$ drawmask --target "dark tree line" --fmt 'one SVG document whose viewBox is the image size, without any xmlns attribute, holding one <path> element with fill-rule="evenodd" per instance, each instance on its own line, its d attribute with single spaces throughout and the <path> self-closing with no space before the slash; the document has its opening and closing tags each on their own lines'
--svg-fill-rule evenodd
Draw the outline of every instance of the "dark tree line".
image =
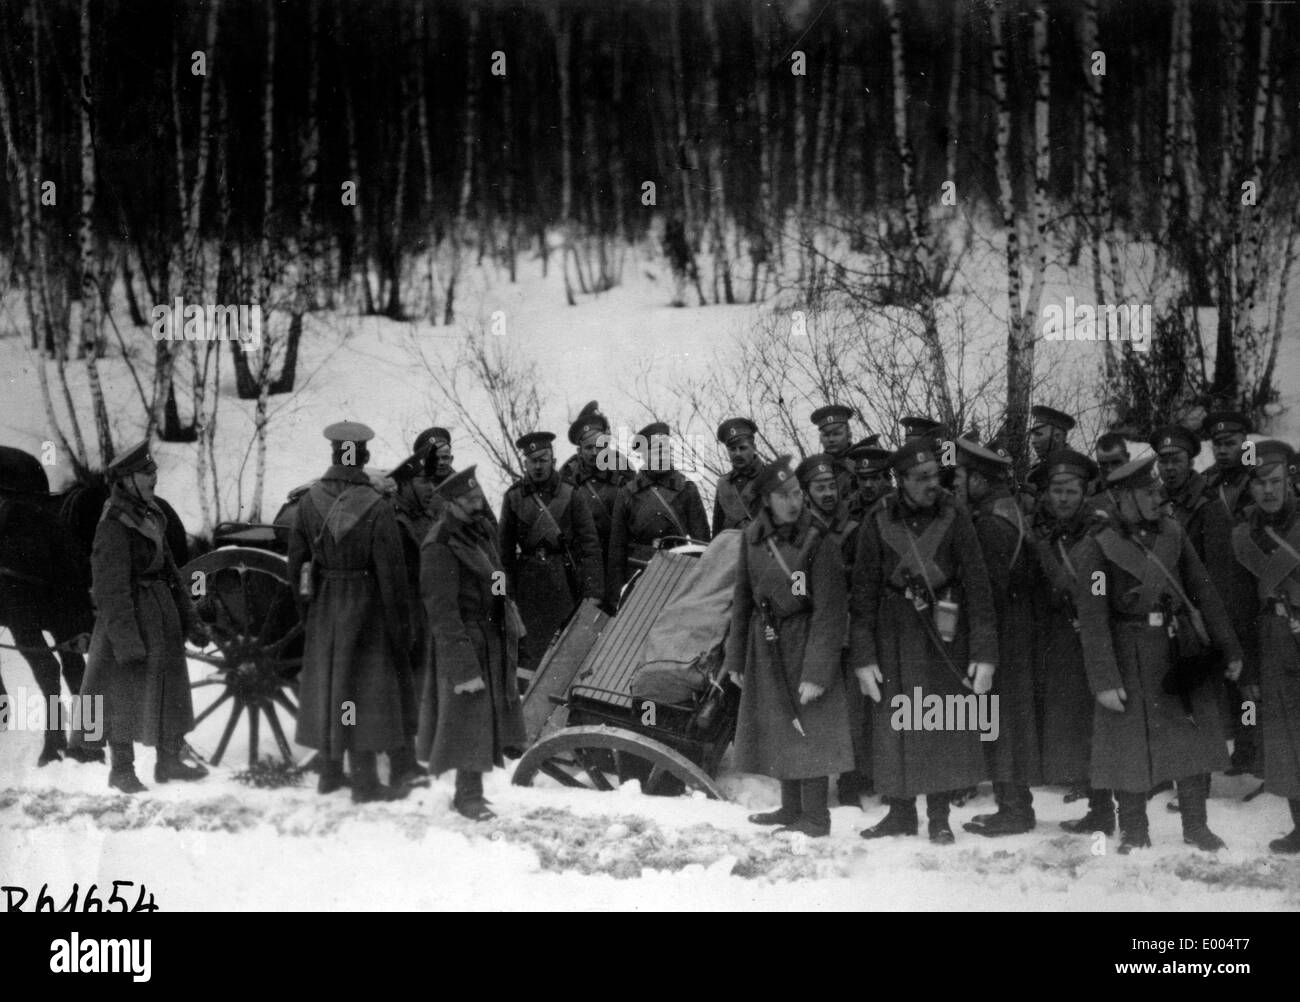
<svg viewBox="0 0 1300 1002">
<path fill-rule="evenodd" d="M 196 301 L 255 301 L 291 320 L 260 354 L 232 353 L 240 395 L 252 398 L 292 389 L 303 314 L 325 306 L 452 323 L 464 271 L 489 262 L 513 280 L 522 255 L 562 269 L 569 303 L 619 283 L 626 247 L 653 238 L 675 270 L 677 302 L 732 302 L 835 286 L 845 275 L 825 251 L 827 233 L 845 237 L 851 250 L 891 261 L 873 294 L 880 303 L 942 294 L 943 184 L 953 182 L 960 213 L 1025 228 L 1027 246 L 1007 258 L 1012 286 L 1041 267 L 1047 236 L 1093 262 L 1099 302 L 1133 298 L 1115 247 L 1120 240 L 1153 242 L 1185 308 L 1161 318 L 1172 338 L 1166 356 L 1110 358 L 1106 374 L 1119 420 L 1136 420 L 1200 394 L 1260 408 L 1272 399 L 1273 321 L 1258 319 L 1271 283 L 1286 282 L 1295 240 L 1277 257 L 1267 239 L 1273 223 L 1296 229 L 1299 7 L 1217 1 L 837 0 L 437 0 L 15 0 L 0 6 L 0 112 L 9 178 L 0 243 L 27 298 L 33 345 L 55 363 L 102 355 L 121 335 L 110 322 L 114 296 L 123 296 L 136 325 L 177 294 Z M 141 403 L 168 437 L 202 436 L 219 357 L 160 345 Z M 1190 307 L 1220 306 L 1213 357 L 1201 358 Z M 1034 299 L 1014 292 L 1009 347 L 1024 347 Z M 173 382 L 178 363 L 193 383 L 191 423 L 181 424 Z M 1256 182 L 1256 204 L 1242 209 L 1242 182 Z M 58 187 L 52 205 L 41 199 L 45 181 Z"/>
</svg>

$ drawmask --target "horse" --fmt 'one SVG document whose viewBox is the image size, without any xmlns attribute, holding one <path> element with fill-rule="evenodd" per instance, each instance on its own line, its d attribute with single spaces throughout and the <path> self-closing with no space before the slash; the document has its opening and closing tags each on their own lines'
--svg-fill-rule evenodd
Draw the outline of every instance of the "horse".
<svg viewBox="0 0 1300 1002">
<path fill-rule="evenodd" d="M 35 457 L 14 447 L 0 446 L 0 626 L 9 630 L 14 646 L 28 663 L 47 707 L 60 696 L 60 671 L 72 695 L 79 695 L 85 670 L 84 650 L 94 624 L 90 556 L 96 528 L 110 492 L 102 474 L 92 473 L 67 490 L 50 494 L 47 474 Z M 69 746 L 61 726 L 49 720 L 38 765 L 43 766 L 66 755 L 78 761 L 103 761 L 103 750 Z M 178 567 L 189 561 L 189 542 L 183 525 L 173 508 L 162 498 L 155 499 L 167 518 L 165 538 Z M 0 676 L 0 698 L 8 695 Z M 53 648 L 45 641 L 46 632 L 54 639 Z"/>
</svg>

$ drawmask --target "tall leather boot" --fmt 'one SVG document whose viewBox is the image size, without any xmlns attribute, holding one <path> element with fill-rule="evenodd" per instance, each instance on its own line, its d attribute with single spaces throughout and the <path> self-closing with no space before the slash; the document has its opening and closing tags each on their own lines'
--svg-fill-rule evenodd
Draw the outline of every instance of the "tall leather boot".
<svg viewBox="0 0 1300 1002">
<path fill-rule="evenodd" d="M 317 790 L 318 794 L 328 794 L 351 784 L 344 770 L 344 765 L 342 757 L 334 758 L 322 753 L 319 759 L 319 776 Z"/>
<path fill-rule="evenodd" d="M 110 743 L 110 765 L 109 786 L 125 793 L 132 794 L 143 792 L 147 790 L 136 775 L 134 768 L 134 753 L 133 744 L 129 742 Z"/>
<path fill-rule="evenodd" d="M 1036 821 L 1032 806 L 1032 794 L 1027 785 L 1016 783 L 994 783 L 994 790 L 998 809 L 995 813 L 977 815 L 962 826 L 966 831 L 988 837 L 995 837 L 1020 834 L 1030 831 L 1035 827 Z"/>
<path fill-rule="evenodd" d="M 860 837 L 867 839 L 904 835 L 916 835 L 918 831 L 918 819 L 916 803 L 914 798 L 885 797 L 884 800 L 889 809 L 885 817 L 875 825 L 860 832 Z"/>
<path fill-rule="evenodd" d="M 487 805 L 483 792 L 482 773 L 470 770 L 458 769 L 455 776 L 455 791 L 453 799 L 453 808 L 463 816 L 475 821 L 488 821 L 496 816 Z"/>
<path fill-rule="evenodd" d="M 956 840 L 949 824 L 949 815 L 950 795 L 946 793 L 927 794 L 926 801 L 928 824 L 928 832 L 931 843 L 938 845 L 951 845 Z"/>
<path fill-rule="evenodd" d="M 1281 854 L 1300 854 L 1300 798 L 1293 798 L 1288 801 L 1292 820 L 1294 825 L 1293 831 L 1285 837 L 1273 840 L 1268 844 L 1271 852 Z"/>
<path fill-rule="evenodd" d="M 1150 847 L 1149 827 L 1146 809 L 1147 794 L 1140 792 L 1116 791 L 1121 839 L 1118 853 L 1128 855 L 1136 849 Z"/>
<path fill-rule="evenodd" d="M 1210 774 L 1198 774 L 1178 780 L 1177 784 L 1182 822 L 1184 842 L 1205 851 L 1214 852 L 1227 847 L 1224 841 L 1209 829 L 1207 822 L 1207 804 L 1210 782 Z"/>
<path fill-rule="evenodd" d="M 349 752 L 351 760 L 352 798 L 353 803 L 363 803 L 381 801 L 392 801 L 404 798 L 410 792 L 408 787 L 392 787 L 381 784 L 378 777 L 376 752 L 357 752 Z"/>
<path fill-rule="evenodd" d="M 199 765 L 188 765 L 181 760 L 180 753 L 183 742 L 179 739 L 170 739 L 165 742 L 160 742 L 156 750 L 156 761 L 154 775 L 155 781 L 161 784 L 171 780 L 188 781 L 200 780 L 208 775 L 207 769 Z"/>
<path fill-rule="evenodd" d="M 797 832 L 812 838 L 828 836 L 830 831 L 830 817 L 828 805 L 829 793 L 829 777 L 800 780 L 801 815 L 797 820 L 778 830 L 782 832 Z"/>
<path fill-rule="evenodd" d="M 428 772 L 417 763 L 413 744 L 409 742 L 388 753 L 390 767 L 389 786 L 396 787 L 404 785 L 411 787 L 427 787 L 429 783 Z"/>
<path fill-rule="evenodd" d="M 759 825 L 791 825 L 801 817 L 802 809 L 801 780 L 780 780 L 781 805 L 778 810 L 750 815 L 748 819 L 751 823 Z"/>
<path fill-rule="evenodd" d="M 1088 834 L 1100 832 L 1107 836 L 1113 835 L 1115 830 L 1115 807 L 1111 791 L 1107 789 L 1094 789 L 1088 790 L 1088 811 L 1082 819 L 1060 822 L 1060 827 L 1065 831 L 1076 834 Z"/>
</svg>

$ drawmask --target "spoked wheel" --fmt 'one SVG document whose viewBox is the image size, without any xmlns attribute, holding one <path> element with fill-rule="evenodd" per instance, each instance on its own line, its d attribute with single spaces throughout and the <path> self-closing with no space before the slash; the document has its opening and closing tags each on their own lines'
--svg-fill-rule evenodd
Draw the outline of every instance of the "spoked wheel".
<svg viewBox="0 0 1300 1002">
<path fill-rule="evenodd" d="M 602 725 L 565 728 L 541 740 L 522 756 L 513 775 L 514 785 L 529 786 L 540 772 L 567 787 L 609 791 L 631 779 L 640 779 L 643 793 L 654 795 L 675 795 L 690 789 L 701 790 L 711 799 L 725 799 L 722 792 L 708 775 L 692 762 L 664 743 L 630 730 Z"/>
<path fill-rule="evenodd" d="M 280 754 L 289 763 L 295 758 L 279 714 L 282 710 L 289 721 L 295 720 L 298 708 L 294 696 L 302 660 L 302 627 L 288 576 L 286 557 L 275 553 L 245 547 L 231 547 L 212 551 L 187 564 L 182 572 L 199 614 L 210 630 L 213 642 L 202 650 L 190 646 L 187 657 L 209 664 L 212 672 L 191 684 L 196 696 L 212 686 L 217 697 L 196 715 L 195 727 L 219 710 L 228 713 L 226 724 L 209 762 L 219 765 L 242 718 L 247 721 L 249 767 L 258 762 L 260 721 L 264 716 Z M 198 584 L 204 594 L 193 596 Z"/>
</svg>

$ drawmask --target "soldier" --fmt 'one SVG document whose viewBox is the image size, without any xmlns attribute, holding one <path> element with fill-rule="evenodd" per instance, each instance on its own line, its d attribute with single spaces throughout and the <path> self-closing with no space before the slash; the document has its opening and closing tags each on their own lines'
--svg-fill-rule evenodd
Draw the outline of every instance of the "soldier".
<svg viewBox="0 0 1300 1002">
<path fill-rule="evenodd" d="M 1029 441 L 1037 462 L 1042 460 L 1050 452 L 1066 448 L 1068 434 L 1076 425 L 1075 419 L 1064 412 L 1042 405 L 1034 405 L 1031 410 Z"/>
<path fill-rule="evenodd" d="M 519 663 L 535 668 L 550 640 L 584 598 L 600 601 L 603 596 L 603 574 L 595 525 L 583 494 L 561 479 L 555 469 L 553 444 L 555 434 L 535 431 L 515 441 L 525 462 L 526 476 L 512 485 L 503 499 L 500 526 L 500 555 L 507 578 L 508 594 L 518 602 L 527 635 Z"/>
<path fill-rule="evenodd" d="M 1078 586 L 1076 549 L 1098 516 L 1085 495 L 1097 476 L 1097 465 L 1085 455 L 1071 450 L 1058 450 L 1045 457 L 1046 488 L 1034 522 L 1032 538 L 1036 554 L 1033 627 L 1034 675 L 1039 716 L 1040 760 L 1043 782 L 1071 787 L 1067 802 L 1077 798 L 1074 789 L 1086 791 L 1088 810 L 1083 819 L 1060 822 L 1063 829 L 1075 834 L 1101 831 L 1109 837 L 1115 830 L 1115 808 L 1111 790 L 1089 787 L 1089 767 L 1095 703 L 1084 666 L 1075 593 Z"/>
<path fill-rule="evenodd" d="M 989 691 L 998 654 L 992 594 L 979 543 L 969 518 L 940 487 L 938 458 L 928 438 L 918 438 L 895 451 L 890 463 L 900 490 L 876 505 L 859 531 L 850 602 L 851 661 L 863 692 L 872 699 L 873 773 L 876 787 L 890 808 L 884 820 L 860 834 L 865 838 L 917 834 L 916 794 L 926 794 L 930 841 L 946 845 L 954 841 L 948 820 L 949 792 L 976 785 L 987 775 L 980 738 L 975 729 L 911 730 L 890 722 L 899 714 L 898 696 L 906 703 L 923 696 L 960 697 L 966 693 L 965 679 L 973 679 L 973 691 L 981 696 Z"/>
<path fill-rule="evenodd" d="M 1265 789 L 1287 799 L 1294 828 L 1289 835 L 1269 842 L 1270 851 L 1280 854 L 1300 854 L 1300 599 L 1300 521 L 1292 478 L 1297 473 L 1296 455 L 1288 444 L 1275 440 L 1257 442 L 1249 490 L 1254 503 L 1245 521 L 1233 529 L 1232 544 L 1237 561 L 1255 579 L 1258 604 L 1257 628 L 1246 638 L 1248 685 L 1243 686 L 1246 696 L 1261 708 Z"/>
<path fill-rule="evenodd" d="M 1207 503 L 1204 511 L 1203 558 L 1215 586 L 1227 609 L 1231 623 L 1239 636 L 1249 636 L 1255 629 L 1253 584 L 1235 559 L 1231 544 L 1232 527 L 1244 521 L 1251 499 L 1248 487 L 1252 471 L 1243 462 L 1247 435 L 1252 429 L 1249 419 L 1239 412 L 1219 411 L 1208 414 L 1202 425 L 1202 435 L 1211 441 L 1215 464 L 1204 474 Z M 1225 691 L 1234 747 L 1227 775 L 1262 774 L 1257 726 L 1242 712 L 1243 698 L 1237 682 L 1229 680 Z"/>
<path fill-rule="evenodd" d="M 432 517 L 436 517 L 436 509 L 442 500 L 433 494 L 435 485 L 454 472 L 452 462 L 454 458 L 450 433 L 447 429 L 435 426 L 424 430 L 418 435 L 413 446 L 413 453 L 420 457 L 420 469 L 416 478 L 416 486 L 422 503 Z"/>
<path fill-rule="evenodd" d="M 829 455 L 819 454 L 807 458 L 796 468 L 796 476 L 805 494 L 806 507 L 816 527 L 837 549 L 845 570 L 845 588 L 849 588 L 853 561 L 856 555 L 857 535 L 861 520 L 850 513 L 848 502 L 837 497 L 835 461 Z M 867 730 L 865 698 L 854 680 L 849 678 L 846 694 L 855 764 L 853 770 L 841 773 L 837 782 L 837 799 L 843 805 L 861 806 L 861 797 L 872 789 L 870 777 L 871 748 Z M 847 671 L 847 647 L 849 638 L 846 630 L 844 638 L 844 661 Z"/>
<path fill-rule="evenodd" d="M 669 425 L 657 421 L 642 429 L 635 441 L 644 460 L 643 468 L 620 490 L 615 502 L 605 583 L 607 608 L 616 609 L 622 588 L 635 570 L 647 564 L 660 540 L 666 537 L 685 537 L 707 542 L 710 537 L 707 518 L 696 485 L 673 467 Z"/>
<path fill-rule="evenodd" d="M 879 436 L 874 435 L 854 445 L 850 451 L 849 458 L 854 463 L 856 489 L 849 499 L 850 512 L 860 523 L 867 511 L 881 499 L 894 491 L 889 472 L 890 451 L 875 444 Z"/>
<path fill-rule="evenodd" d="M 742 528 L 756 516 L 762 502 L 755 488 L 756 479 L 764 465 L 757 455 L 754 440 L 758 427 L 748 418 L 736 417 L 724 421 L 717 430 L 717 440 L 726 447 L 733 470 L 719 477 L 715 494 L 715 503 L 712 524 L 712 535 L 716 536 L 725 529 Z"/>
<path fill-rule="evenodd" d="M 1242 654 L 1225 610 L 1199 557 L 1175 519 L 1162 513 L 1163 494 L 1152 455 L 1118 468 L 1106 480 L 1115 500 L 1115 516 L 1081 541 L 1075 551 L 1078 582 L 1075 592 L 1088 682 L 1100 708 L 1095 712 L 1090 768 L 1091 786 L 1117 791 L 1122 855 L 1150 845 L 1146 808 L 1147 792 L 1164 781 L 1176 779 L 1185 842 L 1210 852 L 1223 847 L 1223 841 L 1208 828 L 1206 810 L 1210 773 L 1228 764 L 1220 711 L 1221 688 L 1212 677 L 1192 678 L 1175 662 L 1171 631 L 1194 631 L 1197 610 L 1214 645 L 1225 655 L 1232 675 L 1240 674 Z"/>
<path fill-rule="evenodd" d="M 619 489 L 634 477 L 634 472 L 627 460 L 610 446 L 609 423 L 607 418 L 594 409 L 594 400 L 571 425 L 568 434 L 569 441 L 578 447 L 578 453 L 565 462 L 560 474 L 562 481 L 573 485 L 583 497 L 591 512 L 599 542 L 602 573 L 608 559 L 608 549 L 614 506 Z"/>
<path fill-rule="evenodd" d="M 830 833 L 829 776 L 854 766 L 840 654 L 847 612 L 844 573 L 836 547 L 818 531 L 803 502 L 788 456 L 782 456 L 764 469 L 757 485 L 765 507 L 744 530 L 725 657 L 726 669 L 742 690 L 735 745 L 736 769 L 781 780 L 781 809 L 749 817 L 751 822 L 819 838 Z"/>
<path fill-rule="evenodd" d="M 1033 602 L 1035 575 L 1034 553 L 1027 520 L 1012 494 L 1011 457 L 958 437 L 956 441 L 956 485 L 958 502 L 964 501 L 971 516 L 991 585 L 998 633 L 998 669 L 990 692 L 999 702 L 999 733 L 995 740 L 983 744 L 997 804 L 996 813 L 976 815 L 964 830 L 989 837 L 1019 834 L 1032 830 L 1036 823 L 1030 787 L 1041 781 L 1032 657 Z"/>
<path fill-rule="evenodd" d="M 128 794 L 146 790 L 134 771 L 134 741 L 156 747 L 155 782 L 199 780 L 208 774 L 201 766 L 186 765 L 180 758 L 185 736 L 195 725 L 184 645 L 187 637 L 205 644 L 207 631 L 190 602 L 187 582 L 182 578 L 165 541 L 166 517 L 154 499 L 158 473 L 146 440 L 123 452 L 104 470 L 111 490 L 95 532 L 91 557 L 92 597 L 97 611 L 81 694 L 103 697 L 106 742 L 110 752 L 109 786 Z"/>
<path fill-rule="evenodd" d="M 400 799 L 410 791 L 400 775 L 415 731 L 413 681 L 408 661 L 411 621 L 400 532 L 393 511 L 363 469 L 370 458 L 366 444 L 375 434 L 364 424 L 347 421 L 328 426 L 323 433 L 331 443 L 332 465 L 304 494 L 294 514 L 288 553 L 289 577 L 295 584 L 303 613 L 305 638 L 296 741 L 321 752 L 323 763 L 317 791 L 327 794 L 343 785 L 343 755 L 350 754 L 353 802 Z M 378 780 L 377 755 L 388 752 L 393 770 L 388 787 Z"/>
<path fill-rule="evenodd" d="M 854 485 L 855 479 L 853 466 L 847 455 L 852 442 L 850 421 L 855 415 L 854 409 L 838 404 L 828 404 L 814 411 L 810 417 L 811 422 L 818 427 L 822 453 L 831 456 L 836 466 L 836 484 L 839 498 L 847 498 Z"/>
<path fill-rule="evenodd" d="M 1157 429 L 1152 435 L 1149 442 L 1157 457 L 1157 466 L 1171 511 L 1204 562 L 1204 524 L 1208 499 L 1206 495 L 1204 477 L 1194 470 L 1194 460 L 1200 451 L 1202 445 L 1194 433 L 1178 425 L 1168 425 Z M 1224 532 L 1230 532 L 1231 526 L 1226 521 L 1220 524 Z"/>
<path fill-rule="evenodd" d="M 1090 493 L 1097 493 L 1105 489 L 1104 480 L 1112 472 L 1130 461 L 1130 455 L 1124 435 L 1116 432 L 1108 432 L 1099 437 L 1095 446 L 1095 462 L 1098 469 L 1098 476 L 1090 486 Z"/>
<path fill-rule="evenodd" d="M 431 510 L 432 488 L 424 474 L 431 443 L 427 436 L 423 442 L 417 437 L 412 454 L 387 475 L 397 487 L 391 499 L 402 545 L 411 619 L 410 642 L 407 661 L 411 667 L 412 685 L 403 689 L 404 696 L 415 701 L 423 688 L 427 626 L 424 620 L 419 585 L 419 557 L 421 544 L 433 522 Z M 427 773 L 416 763 L 413 740 L 402 747 L 390 761 L 390 785 L 405 783 L 427 785 Z M 414 702 L 403 716 L 408 720 L 418 716 L 418 703 Z"/>
<path fill-rule="evenodd" d="M 429 647 L 434 685 L 426 688 L 421 710 L 421 751 L 427 751 L 434 775 L 456 769 L 453 809 L 470 820 L 485 821 L 494 817 L 483 792 L 482 774 L 503 765 L 506 757 L 518 757 L 526 738 L 516 674 L 517 646 L 524 626 L 505 588 L 506 572 L 497 553 L 493 524 L 487 517 L 486 502 L 473 466 L 442 481 L 436 489 L 444 504 L 421 549 L 421 587 L 432 638 Z"/>
</svg>

